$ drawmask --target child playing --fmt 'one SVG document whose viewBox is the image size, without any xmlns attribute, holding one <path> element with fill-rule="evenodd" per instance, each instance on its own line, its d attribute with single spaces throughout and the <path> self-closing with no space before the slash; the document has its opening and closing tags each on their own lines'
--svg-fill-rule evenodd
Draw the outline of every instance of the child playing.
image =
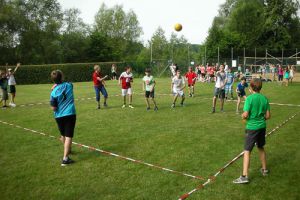
<svg viewBox="0 0 300 200">
<path fill-rule="evenodd" d="M 152 75 L 151 74 L 151 69 L 146 69 L 145 72 L 145 76 L 143 78 L 143 91 L 145 91 L 145 95 L 147 107 L 147 111 L 150 110 L 149 96 L 151 98 L 154 105 L 154 111 L 157 111 L 158 109 L 157 104 L 156 106 L 156 101 L 154 99 L 154 90 L 156 83 Z"/>
<path fill-rule="evenodd" d="M 108 76 L 107 75 L 102 78 L 101 71 L 101 69 L 99 65 L 95 65 L 94 68 L 94 72 L 92 77 L 93 79 L 94 86 L 96 97 L 97 105 L 97 109 L 100 109 L 100 91 L 104 97 L 104 107 L 107 107 L 107 100 L 108 96 L 107 92 L 105 88 L 104 81 Z"/>
<path fill-rule="evenodd" d="M 270 107 L 268 99 L 260 93 L 262 86 L 262 82 L 259 78 L 255 78 L 250 82 L 250 86 L 253 93 L 247 97 L 244 107 L 244 112 L 241 119 L 246 120 L 246 131 L 245 129 L 246 134 L 244 150 L 243 171 L 242 176 L 233 181 L 233 183 L 241 184 L 249 182 L 248 175 L 249 166 L 250 162 L 250 155 L 253 148 L 255 144 L 257 145 L 262 166 L 261 170 L 260 170 L 263 176 L 267 176 L 268 172 L 266 165 L 266 154 L 264 148 L 265 143 L 266 125 L 266 120 L 271 118 Z"/>
<path fill-rule="evenodd" d="M 8 85 L 9 93 L 11 98 L 10 101 L 9 106 L 14 107 L 16 107 L 15 101 L 13 100 L 15 100 L 16 92 L 16 81 L 14 75 L 18 69 L 20 65 L 20 63 L 17 63 L 17 65 L 15 69 L 13 71 L 10 67 L 8 70 Z"/>
<path fill-rule="evenodd" d="M 221 64 L 220 69 L 217 73 L 216 71 L 216 79 L 214 95 L 213 100 L 213 104 L 212 113 L 215 113 L 215 110 L 217 98 L 220 98 L 221 108 L 221 112 L 223 112 L 224 100 L 225 96 L 225 92 L 224 88 L 227 82 L 226 75 L 224 71 L 224 66 L 222 65 Z"/>
<path fill-rule="evenodd" d="M 177 70 L 176 73 L 177 74 L 173 77 L 171 85 L 171 92 L 173 93 L 174 97 L 173 102 L 171 106 L 171 108 L 175 108 L 175 104 L 178 97 L 179 95 L 182 99 L 181 102 L 181 106 L 183 106 L 183 101 L 184 103 L 185 98 L 184 94 L 185 82 L 184 78 L 180 75 L 180 70 Z"/>
<path fill-rule="evenodd" d="M 2 107 L 4 109 L 8 107 L 7 105 L 8 95 L 7 89 L 8 85 L 8 81 L 5 71 L 0 71 L 0 87 L 2 95 L 0 103 L 1 102 L 3 104 Z"/>
<path fill-rule="evenodd" d="M 241 101 L 241 98 L 244 98 L 244 100 L 246 99 L 246 95 L 245 88 L 249 87 L 248 86 L 247 81 L 246 83 L 246 79 L 247 78 L 243 77 L 242 76 L 241 81 L 238 85 L 236 89 L 237 95 L 238 96 L 237 99 L 238 97 L 237 102 L 236 113 L 239 113 L 239 109 Z M 249 91 L 251 94 L 250 88 Z"/>
<path fill-rule="evenodd" d="M 112 64 L 111 71 L 112 76 L 112 80 L 117 80 L 117 68 L 115 64 Z"/>
<path fill-rule="evenodd" d="M 132 91 L 131 84 L 133 81 L 133 74 L 131 73 L 132 69 L 133 68 L 129 67 L 130 66 L 126 67 L 126 71 L 121 74 L 119 78 L 119 85 L 123 86 L 122 87 L 123 104 L 122 108 L 125 108 L 126 106 L 126 95 L 128 95 L 129 99 L 129 108 L 135 108 L 132 105 Z"/>
<path fill-rule="evenodd" d="M 289 66 L 287 66 L 284 73 L 284 81 L 285 79 L 284 83 L 285 81 L 285 86 L 288 86 L 289 82 L 290 75 Z"/>
<path fill-rule="evenodd" d="M 76 122 L 76 114 L 74 102 L 73 89 L 73 84 L 63 81 L 63 73 L 59 70 L 54 70 L 51 74 L 51 79 L 55 84 L 51 93 L 50 98 L 50 104 L 54 112 L 54 116 L 58 126 L 58 128 L 61 134 L 61 139 L 64 145 L 64 153 L 62 161 L 60 166 L 65 166 L 75 162 L 69 158 L 70 150 L 71 152 L 72 139 L 74 135 L 74 131 Z"/>
<path fill-rule="evenodd" d="M 226 77 L 227 81 L 225 87 L 225 99 L 228 99 L 228 95 L 230 94 L 232 100 L 233 98 L 233 90 L 234 78 L 234 74 L 231 73 L 231 68 L 228 68 L 226 73 Z"/>
<path fill-rule="evenodd" d="M 185 76 L 188 82 L 189 96 L 189 97 L 193 97 L 194 95 L 194 86 L 197 78 L 197 74 L 196 73 L 192 71 L 192 67 L 190 67 L 189 66 L 188 71 Z"/>
</svg>

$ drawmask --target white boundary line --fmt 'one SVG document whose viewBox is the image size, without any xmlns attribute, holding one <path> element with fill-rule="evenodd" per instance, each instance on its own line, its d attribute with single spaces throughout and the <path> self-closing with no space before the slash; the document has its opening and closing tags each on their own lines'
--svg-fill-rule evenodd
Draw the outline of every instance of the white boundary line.
<svg viewBox="0 0 300 200">
<path fill-rule="evenodd" d="M 204 183 L 198 186 L 189 192 L 182 195 L 178 200 L 184 200 L 186 199 L 195 192 L 198 191 L 203 188 L 208 184 L 214 181 L 218 175 L 219 175 L 223 172 L 224 172 L 226 168 L 227 168 L 235 162 L 244 155 L 244 151 L 243 151 L 230 161 L 227 163 L 218 171 L 210 178 Z M 279 129 L 283 126 L 289 121 L 293 119 L 298 113 L 296 113 L 290 117 L 271 130 L 271 131 L 266 134 L 266 137 L 270 136 L 273 133 Z"/>
<path fill-rule="evenodd" d="M 203 177 L 199 176 L 197 176 L 174 170 L 168 168 L 162 167 L 158 165 L 152 164 L 139 160 L 124 156 L 114 153 L 110 152 L 97 148 L 79 143 L 73 141 L 72 144 L 76 145 L 76 146 L 88 149 L 92 151 L 94 151 L 107 155 L 119 158 L 120 159 L 126 160 L 134 163 L 138 163 L 152 168 L 160 169 L 160 170 L 188 177 L 193 179 L 200 180 L 205 180 Z M 59 140 L 59 138 L 55 137 L 55 136 L 38 131 L 29 128 L 21 127 L 21 126 L 10 123 L 0 120 L 0 123 L 24 130 L 30 132 L 44 136 Z"/>
</svg>

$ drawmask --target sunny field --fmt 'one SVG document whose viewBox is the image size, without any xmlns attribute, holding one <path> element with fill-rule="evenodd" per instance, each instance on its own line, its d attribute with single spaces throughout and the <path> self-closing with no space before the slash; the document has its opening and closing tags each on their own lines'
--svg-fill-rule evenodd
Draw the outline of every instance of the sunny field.
<svg viewBox="0 0 300 200">
<path fill-rule="evenodd" d="M 244 128 L 240 115 L 235 114 L 235 102 L 225 102 L 225 113 L 220 113 L 218 107 L 216 114 L 211 114 L 211 101 L 214 85 L 201 83 L 196 84 L 196 94 L 194 98 L 187 97 L 185 107 L 178 107 L 171 109 L 170 78 L 157 79 L 156 97 L 159 108 L 158 113 L 152 110 L 147 112 L 142 91 L 142 84 L 140 79 L 135 79 L 134 86 L 134 109 L 127 108 L 121 109 L 122 101 L 120 95 L 120 89 L 116 81 L 107 81 L 107 89 L 109 94 L 108 107 L 97 111 L 92 83 L 74 83 L 77 114 L 77 123 L 74 141 L 128 157 L 193 175 L 204 177 L 204 180 L 197 180 L 184 176 L 98 153 L 87 149 L 74 146 L 72 157 L 76 162 L 73 166 L 61 167 L 62 145 L 58 140 L 32 133 L 20 128 L 0 123 L 0 187 L 1 199 L 94 199 L 115 200 L 150 199 L 175 200 L 185 193 L 203 183 L 235 156 L 243 150 Z M 253 153 L 250 174 L 251 183 L 247 185 L 234 185 L 231 181 L 240 175 L 242 162 L 239 160 L 227 169 L 212 183 L 203 189 L 194 193 L 189 199 L 249 199 L 253 200 L 276 199 L 300 199 L 299 184 L 300 178 L 300 137 L 299 114 L 267 139 L 268 164 L 271 174 L 267 177 L 262 177 L 259 172 L 260 167 L 256 149 Z M 51 85 L 23 85 L 17 87 L 17 107 L 4 110 L 0 110 L 0 121 L 6 122 L 59 137 L 58 130 L 48 103 Z M 295 83 L 287 88 L 275 83 L 265 83 L 262 92 L 268 97 L 271 102 L 284 105 L 271 105 L 272 119 L 267 123 L 269 131 L 294 114 L 300 111 L 300 87 L 300 83 Z"/>
</svg>

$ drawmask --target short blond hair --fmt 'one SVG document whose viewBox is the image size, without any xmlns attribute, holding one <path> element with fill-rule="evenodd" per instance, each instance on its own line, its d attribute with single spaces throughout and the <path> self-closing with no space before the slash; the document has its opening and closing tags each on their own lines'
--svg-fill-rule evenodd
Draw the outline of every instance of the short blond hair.
<svg viewBox="0 0 300 200">
<path fill-rule="evenodd" d="M 94 70 L 98 70 L 96 69 L 100 70 L 100 66 L 98 65 L 94 65 Z"/>
</svg>

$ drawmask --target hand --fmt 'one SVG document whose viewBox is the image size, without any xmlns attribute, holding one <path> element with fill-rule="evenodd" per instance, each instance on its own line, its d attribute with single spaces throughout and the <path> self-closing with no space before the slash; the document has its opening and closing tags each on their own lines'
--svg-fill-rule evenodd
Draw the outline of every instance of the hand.
<svg viewBox="0 0 300 200">
<path fill-rule="evenodd" d="M 20 67 L 21 63 L 17 63 L 17 67 Z"/>
</svg>

